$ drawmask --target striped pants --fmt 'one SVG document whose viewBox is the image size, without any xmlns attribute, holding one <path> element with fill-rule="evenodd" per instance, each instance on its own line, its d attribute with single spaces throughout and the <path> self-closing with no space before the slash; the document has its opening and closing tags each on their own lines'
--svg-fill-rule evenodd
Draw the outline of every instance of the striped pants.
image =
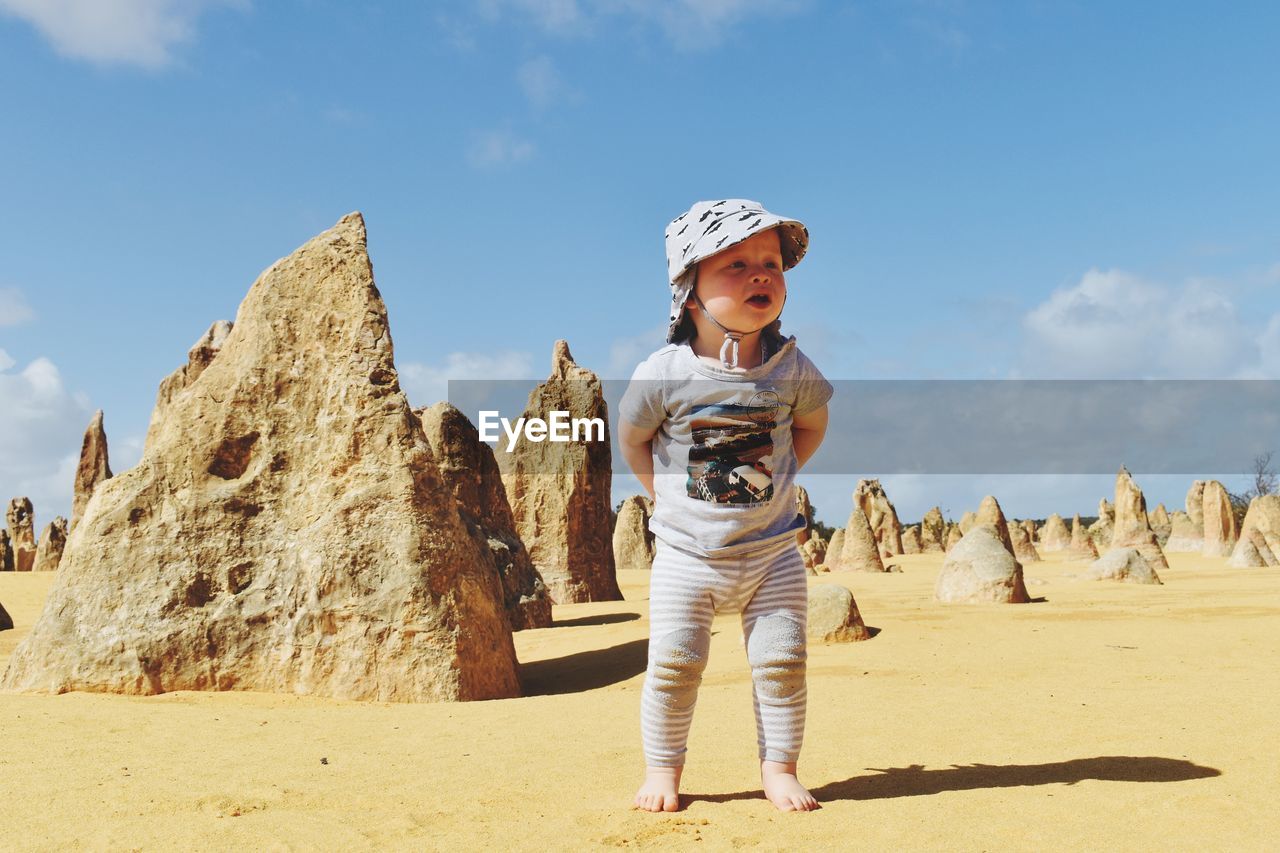
<svg viewBox="0 0 1280 853">
<path fill-rule="evenodd" d="M 754 707 L 760 759 L 782 762 L 796 761 L 801 747 L 806 713 L 806 650 L 807 594 L 806 571 L 793 537 L 786 537 L 762 551 L 732 558 L 702 558 L 685 553 L 658 540 L 650 585 L 650 634 L 647 669 L 641 698 L 641 729 L 646 763 L 651 766 L 682 766 L 699 685 L 707 662 L 713 616 L 720 612 L 741 612 L 747 656 L 752 671 Z"/>
</svg>

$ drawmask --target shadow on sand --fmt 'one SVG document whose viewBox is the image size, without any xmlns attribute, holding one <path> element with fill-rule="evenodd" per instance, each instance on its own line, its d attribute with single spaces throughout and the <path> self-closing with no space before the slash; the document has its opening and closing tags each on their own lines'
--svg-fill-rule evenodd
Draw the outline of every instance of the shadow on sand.
<svg viewBox="0 0 1280 853">
<path fill-rule="evenodd" d="M 573 693 L 600 688 L 629 679 L 646 671 L 648 642 L 647 637 L 603 649 L 581 652 L 552 659 L 520 664 L 520 679 L 525 696 Z"/>
<path fill-rule="evenodd" d="M 551 628 L 604 625 L 639 620 L 640 613 L 623 612 L 625 613 L 603 614 L 574 618 L 575 619 L 554 620 Z"/>
<path fill-rule="evenodd" d="M 1183 760 L 1149 756 L 1102 756 L 1033 765 L 990 765 L 980 764 L 939 769 L 926 769 L 920 765 L 882 769 L 868 768 L 880 775 L 858 776 L 814 788 L 810 790 L 820 803 L 841 800 L 868 800 L 933 795 L 941 792 L 1057 784 L 1071 785 L 1084 780 L 1131 782 L 1174 782 L 1220 776 L 1222 771 Z M 681 794 L 682 801 L 726 802 L 733 800 L 763 798 L 763 790 L 725 794 Z"/>
</svg>

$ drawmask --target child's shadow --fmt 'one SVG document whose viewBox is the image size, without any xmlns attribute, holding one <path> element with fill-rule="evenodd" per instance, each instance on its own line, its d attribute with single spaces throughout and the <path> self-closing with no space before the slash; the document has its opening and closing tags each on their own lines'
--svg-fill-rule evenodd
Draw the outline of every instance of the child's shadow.
<svg viewBox="0 0 1280 853">
<path fill-rule="evenodd" d="M 1071 785 L 1084 780 L 1135 782 L 1172 782 L 1220 776 L 1222 771 L 1183 760 L 1151 756 L 1102 756 L 1031 765 L 993 765 L 979 764 L 938 769 L 926 769 L 920 764 L 901 768 L 871 769 L 878 775 L 858 776 L 810 789 L 819 803 L 841 800 L 868 800 L 930 795 L 951 791 L 1055 784 Z M 681 797 L 687 801 L 727 802 L 733 800 L 763 798 L 763 790 L 725 794 L 693 794 Z"/>
</svg>

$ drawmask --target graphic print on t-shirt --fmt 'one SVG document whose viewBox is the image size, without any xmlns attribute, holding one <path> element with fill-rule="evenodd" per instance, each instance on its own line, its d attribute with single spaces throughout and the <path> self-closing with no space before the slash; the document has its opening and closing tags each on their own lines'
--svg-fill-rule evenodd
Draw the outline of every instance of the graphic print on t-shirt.
<svg viewBox="0 0 1280 853">
<path fill-rule="evenodd" d="M 691 425 L 692 444 L 689 454 L 687 489 L 689 497 L 717 503 L 759 503 L 771 501 L 773 494 L 772 471 L 773 435 L 779 404 L 777 395 L 771 391 L 761 391 L 747 404 L 714 404 L 695 407 L 692 412 Z"/>
</svg>

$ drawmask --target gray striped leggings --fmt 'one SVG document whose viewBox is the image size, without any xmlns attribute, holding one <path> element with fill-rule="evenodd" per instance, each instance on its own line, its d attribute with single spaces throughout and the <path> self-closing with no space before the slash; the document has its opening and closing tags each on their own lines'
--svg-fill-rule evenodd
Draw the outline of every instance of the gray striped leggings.
<svg viewBox="0 0 1280 853">
<path fill-rule="evenodd" d="M 741 612 L 747 656 L 752 670 L 754 707 L 760 759 L 782 762 L 797 761 L 802 742 L 806 709 L 806 650 L 807 594 L 806 571 L 793 537 L 786 537 L 761 551 L 740 557 L 712 559 L 694 556 L 658 541 L 650 584 L 650 634 L 647 669 L 641 698 L 641 729 L 646 763 L 651 766 L 682 766 L 699 686 L 707 660 L 713 615 L 720 612 Z"/>
</svg>

